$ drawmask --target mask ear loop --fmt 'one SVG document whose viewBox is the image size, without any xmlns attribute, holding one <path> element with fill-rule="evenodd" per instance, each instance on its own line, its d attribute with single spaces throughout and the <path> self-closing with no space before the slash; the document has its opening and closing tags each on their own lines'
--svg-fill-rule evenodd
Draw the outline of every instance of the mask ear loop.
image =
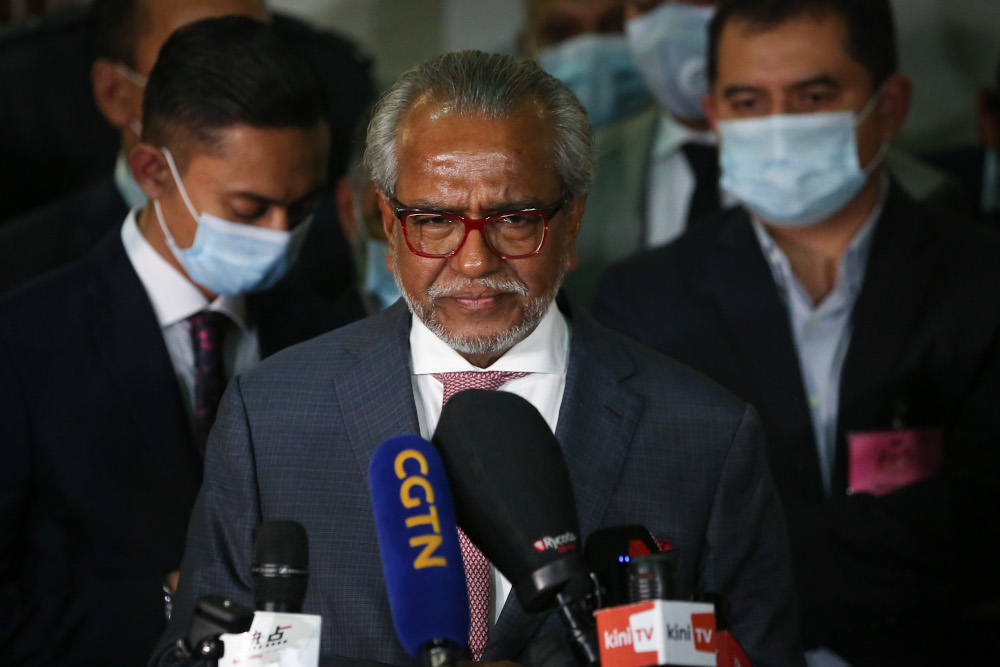
<svg viewBox="0 0 1000 667">
<path fill-rule="evenodd" d="M 881 84 L 874 92 L 860 112 L 855 115 L 855 120 L 854 125 L 856 129 L 859 126 L 870 116 L 876 107 L 882 96 L 884 91 L 884 84 Z M 871 175 L 885 159 L 889 149 L 889 142 L 882 141 L 879 149 L 867 165 L 862 168 L 862 173 L 867 177 Z"/>
<path fill-rule="evenodd" d="M 193 205 L 184 186 L 171 153 L 169 149 L 165 147 L 160 147 L 165 156 L 170 170 L 184 202 L 192 217 L 197 222 L 199 222 L 199 215 Z"/>
</svg>

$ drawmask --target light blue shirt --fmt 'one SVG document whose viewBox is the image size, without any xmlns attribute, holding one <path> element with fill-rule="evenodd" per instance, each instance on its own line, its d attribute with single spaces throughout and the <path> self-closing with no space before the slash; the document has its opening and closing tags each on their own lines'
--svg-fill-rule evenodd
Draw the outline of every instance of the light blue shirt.
<svg viewBox="0 0 1000 667">
<path fill-rule="evenodd" d="M 780 295 L 790 315 L 792 330 L 813 427 L 824 488 L 827 497 L 831 496 L 831 478 L 836 456 L 837 424 L 841 373 L 852 333 L 852 313 L 862 287 L 876 221 L 883 210 L 889 184 L 883 179 L 880 198 L 872 213 L 857 233 L 840 259 L 835 287 L 820 303 L 814 305 L 807 291 L 792 271 L 788 259 L 757 219 L 751 221 L 762 250 L 769 264 Z"/>
</svg>

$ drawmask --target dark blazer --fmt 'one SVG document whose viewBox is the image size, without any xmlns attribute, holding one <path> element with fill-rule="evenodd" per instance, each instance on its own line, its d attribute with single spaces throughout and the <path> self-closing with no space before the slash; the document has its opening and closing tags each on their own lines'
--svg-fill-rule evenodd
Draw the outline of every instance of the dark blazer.
<svg viewBox="0 0 1000 667">
<path fill-rule="evenodd" d="M 419 433 L 410 373 L 410 314 L 401 300 L 386 311 L 275 356 L 231 383 L 207 450 L 205 479 L 192 520 L 175 615 L 158 652 L 159 664 L 173 664 L 166 645 L 187 631 L 194 599 L 210 590 L 252 605 L 250 566 L 255 531 L 262 521 L 279 517 L 301 521 L 309 532 L 311 574 L 304 612 L 323 615 L 322 665 L 353 665 L 365 660 L 400 665 L 414 664 L 399 645 L 392 626 L 367 486 L 367 466 L 375 447 L 396 433 Z M 753 411 L 699 375 L 627 341 L 578 314 L 573 316 L 569 370 L 556 434 L 566 453 L 584 535 L 604 525 L 643 523 L 659 538 L 669 539 L 680 554 L 680 594 L 685 597 L 697 589 L 721 590 L 733 600 L 734 632 L 756 665 L 800 665 L 783 522 L 766 467 L 757 419 Z M 542 664 L 534 652 L 541 644 L 566 645 L 556 619 L 544 614 L 527 616 L 511 595 L 490 639 L 483 660 L 515 659 L 526 665 Z"/>
<path fill-rule="evenodd" d="M 864 283 L 852 316 L 853 333 L 842 372 L 833 498 L 825 499 L 811 421 L 787 312 L 745 212 L 735 208 L 670 245 L 630 259 L 607 272 L 594 311 L 600 322 L 702 371 L 759 409 L 768 441 L 770 465 L 788 517 L 806 645 L 824 644 L 842 652 L 853 664 L 932 664 L 953 638 L 939 628 L 951 611 L 989 593 L 987 572 L 976 568 L 997 557 L 983 550 L 997 534 L 996 508 L 1000 423 L 1000 237 L 984 227 L 914 202 L 894 185 L 876 229 Z M 846 494 L 848 464 L 845 435 L 854 430 L 890 430 L 896 418 L 913 427 L 944 428 L 946 435 L 946 460 L 941 475 L 884 497 Z"/>
<path fill-rule="evenodd" d="M 190 510 L 201 481 L 201 460 L 194 444 L 178 384 L 158 324 L 143 287 L 126 256 L 117 228 L 81 260 L 0 300 L 0 441 L 4 455 L 0 478 L 0 665 L 139 665 L 147 658 L 165 626 L 161 586 L 165 573 L 179 568 Z M 286 285 L 248 299 L 248 314 L 258 328 L 262 356 L 341 324 L 326 297 Z"/>
</svg>

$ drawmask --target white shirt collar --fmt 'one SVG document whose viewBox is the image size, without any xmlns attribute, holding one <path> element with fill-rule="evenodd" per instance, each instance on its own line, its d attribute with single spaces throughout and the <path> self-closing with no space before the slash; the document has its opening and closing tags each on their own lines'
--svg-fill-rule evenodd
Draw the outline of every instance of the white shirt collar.
<svg viewBox="0 0 1000 667">
<path fill-rule="evenodd" d="M 716 140 L 714 133 L 710 131 L 700 131 L 694 130 L 680 123 L 670 114 L 664 111 L 659 114 L 654 137 L 654 144 L 652 150 L 653 159 L 661 159 L 667 157 L 676 151 L 684 144 L 688 142 L 697 142 L 715 146 Z"/>
<path fill-rule="evenodd" d="M 411 316 L 410 346 L 413 375 L 420 375 L 447 372 L 494 370 L 539 373 L 565 373 L 568 365 L 569 337 L 569 326 L 553 301 L 537 326 L 526 338 L 515 345 L 487 369 L 476 367 L 454 350 L 427 328 L 419 318 Z"/>
<path fill-rule="evenodd" d="M 125 251 L 147 294 L 161 328 L 173 325 L 196 313 L 206 309 L 218 311 L 228 315 L 243 331 L 248 331 L 246 320 L 246 306 L 244 297 L 219 296 L 211 302 L 181 273 L 156 251 L 139 230 L 136 219 L 139 209 L 133 209 L 128 215 L 122 227 L 121 236 Z"/>
</svg>

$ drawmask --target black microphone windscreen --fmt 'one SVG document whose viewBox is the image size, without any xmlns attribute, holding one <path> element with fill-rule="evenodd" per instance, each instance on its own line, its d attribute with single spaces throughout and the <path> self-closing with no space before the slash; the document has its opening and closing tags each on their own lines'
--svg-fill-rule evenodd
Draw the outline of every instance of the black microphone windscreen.
<svg viewBox="0 0 1000 667">
<path fill-rule="evenodd" d="M 308 581 L 309 552 L 306 531 L 302 525 L 294 521 L 275 520 L 263 523 L 259 530 L 255 544 L 255 554 L 252 569 L 254 587 L 255 609 L 260 610 L 300 613 L 305 598 Z"/>
<path fill-rule="evenodd" d="M 456 393 L 444 407 L 433 440 L 440 452 L 451 482 L 458 521 L 467 535 L 512 583 L 522 607 L 530 611 L 545 609 L 551 605 L 557 589 L 585 572 L 579 540 L 579 524 L 569 472 L 557 440 L 542 416 L 528 401 L 512 393 L 471 389 Z"/>
</svg>

